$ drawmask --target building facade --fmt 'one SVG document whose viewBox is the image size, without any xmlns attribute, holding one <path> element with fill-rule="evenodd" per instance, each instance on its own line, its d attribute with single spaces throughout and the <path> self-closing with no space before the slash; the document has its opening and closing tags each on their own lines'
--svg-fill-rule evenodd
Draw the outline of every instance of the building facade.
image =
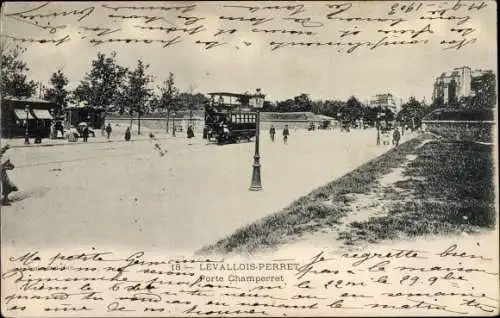
<svg viewBox="0 0 500 318">
<path fill-rule="evenodd" d="M 474 87 L 474 83 L 486 73 L 492 71 L 473 70 L 468 66 L 462 66 L 464 67 L 455 68 L 450 72 L 444 72 L 436 78 L 433 91 L 433 101 L 440 99 L 443 104 L 445 105 L 452 101 L 457 101 L 462 97 L 474 96 L 475 92 Z"/>
<path fill-rule="evenodd" d="M 395 115 L 399 110 L 400 106 L 396 101 L 393 95 L 389 93 L 385 93 L 387 94 L 379 94 L 375 95 L 375 97 L 370 100 L 369 105 L 371 107 L 379 107 L 386 108 L 390 109 Z"/>
<path fill-rule="evenodd" d="M 32 138 L 36 136 L 48 137 L 50 132 L 50 126 L 52 122 L 55 109 L 59 106 L 54 103 L 36 98 L 22 98 L 6 97 L 1 100 L 1 134 L 2 138 L 10 138 L 23 137 L 27 133 Z"/>
</svg>

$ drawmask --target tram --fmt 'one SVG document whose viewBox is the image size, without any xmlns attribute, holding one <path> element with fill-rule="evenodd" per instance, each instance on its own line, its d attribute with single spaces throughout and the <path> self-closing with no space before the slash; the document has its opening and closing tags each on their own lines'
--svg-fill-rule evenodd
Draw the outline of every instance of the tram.
<svg viewBox="0 0 500 318">
<path fill-rule="evenodd" d="M 222 92 L 209 93 L 210 101 L 205 106 L 205 110 L 203 138 L 221 144 L 235 143 L 243 140 L 250 141 L 256 134 L 256 112 L 251 109 L 250 102 L 251 96 L 246 94 L 241 94 Z"/>
</svg>

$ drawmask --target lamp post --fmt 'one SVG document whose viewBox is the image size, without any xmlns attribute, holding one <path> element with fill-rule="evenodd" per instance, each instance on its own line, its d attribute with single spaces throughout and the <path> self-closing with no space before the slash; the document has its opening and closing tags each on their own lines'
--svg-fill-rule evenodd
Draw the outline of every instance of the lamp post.
<svg viewBox="0 0 500 318">
<path fill-rule="evenodd" d="M 29 113 L 30 109 L 29 105 L 26 105 L 25 108 L 26 116 L 26 120 L 25 137 L 24 144 L 30 144 L 29 137 L 29 130 L 28 126 L 29 118 Z"/>
<path fill-rule="evenodd" d="M 172 113 L 172 137 L 175 137 L 176 135 L 175 120 L 176 113 L 174 110 Z"/>
<path fill-rule="evenodd" d="M 385 116 L 385 113 L 377 113 L 377 120 L 376 124 L 377 132 L 377 145 L 380 145 L 380 126 L 381 118 Z"/>
<path fill-rule="evenodd" d="M 261 92 L 259 87 L 255 96 L 254 97 L 255 101 L 256 117 L 256 135 L 255 148 L 253 168 L 251 183 L 249 190 L 252 191 L 258 191 L 262 190 L 260 169 L 261 165 L 260 164 L 259 143 L 260 127 L 260 114 L 259 109 L 263 107 L 264 96 Z"/>
</svg>

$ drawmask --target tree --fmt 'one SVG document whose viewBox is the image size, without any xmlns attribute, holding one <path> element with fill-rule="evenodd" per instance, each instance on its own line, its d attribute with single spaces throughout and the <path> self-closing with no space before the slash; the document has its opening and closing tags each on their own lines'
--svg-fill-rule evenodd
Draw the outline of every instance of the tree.
<svg viewBox="0 0 500 318">
<path fill-rule="evenodd" d="M 299 95 L 294 97 L 294 102 L 295 102 L 293 111 L 297 111 L 302 112 L 307 111 L 311 111 L 312 103 L 309 94 L 302 93 Z"/>
<path fill-rule="evenodd" d="M 315 114 L 322 114 L 324 111 L 325 104 L 324 102 L 320 100 L 321 101 L 313 101 L 311 107 L 311 111 Z"/>
<path fill-rule="evenodd" d="M 351 96 L 348 100 L 345 105 L 341 110 L 343 120 L 345 120 L 351 123 L 353 123 L 357 120 L 362 118 L 364 113 L 364 108 L 362 104 L 353 96 Z"/>
<path fill-rule="evenodd" d="M 132 123 L 133 114 L 137 114 L 138 118 L 138 133 L 140 136 L 140 118 L 145 114 L 148 101 L 152 95 L 151 90 L 148 86 L 153 80 L 152 76 L 147 75 L 146 72 L 150 65 L 146 65 L 139 59 L 135 70 L 127 72 L 127 84 L 121 97 L 121 101 L 126 103 L 128 106 L 128 112 L 131 118 L 131 125 Z"/>
<path fill-rule="evenodd" d="M 92 60 L 90 72 L 86 74 L 84 78 L 74 91 L 73 94 L 76 100 L 85 102 L 91 106 L 100 106 L 104 108 L 106 114 L 111 106 L 120 102 L 123 95 L 120 95 L 120 91 L 124 91 L 121 85 L 127 73 L 127 68 L 118 65 L 116 61 L 116 52 L 112 52 L 111 56 L 107 57 L 102 53 L 99 52 L 95 60 Z M 102 127 L 102 132 L 104 135 L 104 124 Z M 120 107 L 124 107 L 123 103 Z"/>
<path fill-rule="evenodd" d="M 468 107 L 477 109 L 484 108 L 493 108 L 497 105 L 496 86 L 496 77 L 492 70 L 484 73 L 480 76 L 474 79 L 471 86 L 473 91 L 474 91 L 474 95 L 471 101 L 471 105 Z"/>
<path fill-rule="evenodd" d="M 444 102 L 444 98 L 441 96 L 440 96 L 436 98 L 432 101 L 431 108 L 435 109 L 442 108 L 445 106 Z"/>
<path fill-rule="evenodd" d="M 178 89 L 175 87 L 174 74 L 170 72 L 168 79 L 165 80 L 159 88 L 160 94 L 158 108 L 163 111 L 167 111 L 167 123 L 166 127 L 167 133 L 169 128 L 169 120 L 170 112 L 178 109 L 177 97 L 178 93 Z M 175 135 L 175 124 L 173 130 L 173 135 Z"/>
<path fill-rule="evenodd" d="M 322 113 L 324 115 L 332 117 L 339 119 L 338 115 L 343 107 L 345 107 L 345 103 L 344 101 L 334 100 L 326 100 L 325 102 L 324 109 Z"/>
<path fill-rule="evenodd" d="M 406 125 L 415 129 L 420 127 L 421 125 L 422 118 L 429 113 L 430 109 L 418 101 L 414 97 L 410 97 L 409 101 L 403 104 L 400 110 L 396 116 L 396 118 L 401 124 Z"/>
<path fill-rule="evenodd" d="M 28 80 L 26 73 L 29 69 L 26 63 L 19 58 L 27 49 L 16 46 L 17 47 L 8 51 L 2 49 L 1 72 L 0 93 L 2 97 L 8 96 L 17 97 L 23 97 L 30 98 L 36 91 L 36 83 L 32 80 Z"/>
<path fill-rule="evenodd" d="M 69 82 L 65 75 L 63 73 L 60 69 L 53 73 L 50 79 L 50 83 L 52 86 L 45 91 L 44 99 L 48 100 L 58 105 L 57 113 L 60 113 L 66 108 L 68 99 L 69 92 L 65 88 Z"/>
<path fill-rule="evenodd" d="M 294 109 L 295 103 L 293 99 L 286 99 L 288 100 L 280 101 L 277 104 L 277 111 L 280 112 L 290 112 L 294 111 Z"/>
</svg>

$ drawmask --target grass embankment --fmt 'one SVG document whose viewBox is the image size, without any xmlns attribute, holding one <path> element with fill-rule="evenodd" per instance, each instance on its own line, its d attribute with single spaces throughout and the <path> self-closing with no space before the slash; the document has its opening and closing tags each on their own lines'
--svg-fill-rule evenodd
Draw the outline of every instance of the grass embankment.
<svg viewBox="0 0 500 318">
<path fill-rule="evenodd" d="M 343 240 L 348 245 L 366 241 L 370 242 L 429 234 L 468 233 L 477 231 L 483 228 L 493 228 L 495 223 L 494 159 L 491 146 L 467 142 L 449 142 L 435 139 L 427 135 L 418 137 L 390 150 L 383 155 L 363 165 L 352 172 L 302 197 L 280 212 L 269 216 L 238 230 L 233 234 L 215 244 L 201 249 L 199 253 L 250 253 L 293 241 L 305 233 L 312 233 L 326 227 L 342 223 L 342 219 L 352 211 L 357 202 L 356 194 L 366 194 L 375 195 L 374 206 L 382 205 L 386 213 L 348 224 L 347 230 L 338 234 L 338 240 Z M 395 180 L 392 184 L 381 186 L 378 180 L 395 168 L 404 166 L 403 179 Z M 404 165 L 408 160 L 408 155 L 416 155 L 416 159 Z M 422 141 L 431 140 L 422 146 Z"/>
<path fill-rule="evenodd" d="M 340 223 L 342 217 L 351 211 L 349 204 L 352 199 L 352 194 L 370 192 L 373 186 L 377 183 L 377 179 L 402 163 L 405 159 L 407 154 L 414 150 L 422 141 L 424 137 L 418 137 L 390 150 L 382 155 L 340 178 L 305 195 L 280 212 L 266 217 L 254 223 L 240 229 L 228 237 L 219 241 L 213 245 L 205 247 L 198 252 L 203 253 L 251 252 L 277 246 L 297 238 L 304 233 L 314 231 L 322 227 Z"/>
<path fill-rule="evenodd" d="M 492 146 L 468 142 L 432 141 L 416 151 L 417 158 L 409 163 L 404 172 L 405 179 L 395 182 L 393 186 L 409 193 L 408 197 L 402 198 L 397 193 L 390 191 L 385 191 L 382 197 L 389 202 L 388 207 L 389 211 L 386 216 L 374 218 L 364 222 L 351 222 L 352 231 L 341 233 L 340 238 L 351 242 L 357 239 L 378 240 L 399 238 L 401 234 L 409 236 L 415 236 L 427 234 L 450 234 L 475 232 L 483 228 L 495 228 L 495 215 L 494 162 Z"/>
</svg>

